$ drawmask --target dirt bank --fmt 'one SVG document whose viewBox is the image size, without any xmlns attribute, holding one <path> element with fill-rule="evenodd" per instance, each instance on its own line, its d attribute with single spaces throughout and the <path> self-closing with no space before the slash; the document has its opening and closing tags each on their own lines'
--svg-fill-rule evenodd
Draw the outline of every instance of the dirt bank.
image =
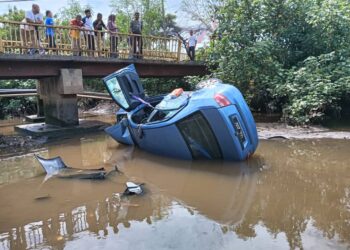
<svg viewBox="0 0 350 250">
<path fill-rule="evenodd" d="M 82 114 L 87 114 L 102 115 L 115 114 L 119 109 L 119 107 L 112 101 L 99 101 L 97 105 L 96 106 L 92 108 L 86 109 L 79 108 L 79 113 Z"/>
<path fill-rule="evenodd" d="M 38 138 L 34 138 L 30 136 L 16 135 L 1 135 L 0 133 L 0 158 L 2 158 L 10 156 L 24 153 L 29 152 L 34 152 L 39 149 L 43 147 L 43 145 L 47 140 L 47 138 L 45 137 Z"/>
<path fill-rule="evenodd" d="M 325 138 L 332 139 L 350 139 L 350 132 L 344 131 L 339 131 L 331 130 L 327 128 L 320 126 L 296 127 L 290 126 L 286 124 L 280 123 L 257 123 L 257 127 L 258 133 L 260 139 L 279 138 L 284 137 L 288 139 L 327 139 Z"/>
</svg>

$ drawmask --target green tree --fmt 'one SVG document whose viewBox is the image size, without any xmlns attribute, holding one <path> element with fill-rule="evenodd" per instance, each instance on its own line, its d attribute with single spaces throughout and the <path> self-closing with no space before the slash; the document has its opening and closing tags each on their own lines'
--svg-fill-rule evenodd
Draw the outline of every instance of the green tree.
<svg viewBox="0 0 350 250">
<path fill-rule="evenodd" d="M 116 0 L 112 0 L 110 5 L 117 16 L 117 24 L 124 33 L 127 23 L 127 33 L 129 30 L 129 26 L 130 22 L 133 18 L 135 12 L 137 11 L 140 13 L 143 24 L 143 34 L 150 35 L 168 35 L 178 29 L 175 22 L 176 17 L 175 15 L 167 14 L 165 13 L 164 4 L 164 0 L 121 0 L 123 1 Z"/>
<path fill-rule="evenodd" d="M 66 7 L 62 7 L 59 11 L 56 16 L 58 20 L 57 20 L 59 24 L 64 25 L 68 25 L 70 20 L 74 18 L 79 14 L 83 16 L 85 15 L 84 11 L 87 9 L 90 9 L 93 13 L 93 11 L 90 5 L 81 5 L 80 1 L 78 0 L 69 0 Z"/>
<path fill-rule="evenodd" d="M 176 15 L 170 14 L 166 14 L 163 20 L 162 21 L 161 28 L 160 32 L 165 36 L 169 37 L 170 36 L 174 36 L 175 33 L 180 32 L 180 30 L 181 30 L 179 26 L 177 26 L 176 21 Z"/>
<path fill-rule="evenodd" d="M 215 33 L 218 38 L 208 50 L 208 64 L 214 75 L 234 84 L 240 88 L 254 109 L 264 111 L 282 111 L 286 120 L 295 124 L 310 123 L 323 121 L 327 116 L 337 116 L 346 98 L 349 87 L 348 77 L 349 73 L 342 65 L 348 65 L 349 54 L 344 52 L 349 50 L 350 40 L 350 2 L 343 0 L 336 1 L 330 0 L 258 0 L 252 1 L 226 0 L 223 7 L 217 11 L 219 26 Z M 340 78 L 338 70 L 344 73 Z M 333 58 L 325 61 L 325 58 Z"/>
<path fill-rule="evenodd" d="M 25 11 L 17 8 L 18 7 L 14 6 L 13 7 L 8 9 L 8 12 L 0 16 L 0 20 L 11 21 L 17 21 L 19 22 L 23 20 L 25 16 Z"/>
<path fill-rule="evenodd" d="M 192 20 L 197 21 L 204 25 L 206 29 L 212 32 L 213 32 L 212 21 L 216 18 L 217 12 L 220 8 L 224 6 L 225 1 L 221 0 L 182 0 L 181 5 L 181 10 L 188 14 Z"/>
</svg>

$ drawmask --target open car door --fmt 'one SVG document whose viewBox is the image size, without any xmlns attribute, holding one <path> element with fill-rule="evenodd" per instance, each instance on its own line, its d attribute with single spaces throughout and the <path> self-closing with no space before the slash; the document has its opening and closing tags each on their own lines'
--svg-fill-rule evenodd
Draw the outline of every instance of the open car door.
<svg viewBox="0 0 350 250">
<path fill-rule="evenodd" d="M 139 77 L 133 64 L 130 65 L 111 74 L 104 78 L 103 81 L 108 91 L 112 98 L 118 105 L 120 107 L 129 112 L 134 109 L 142 103 L 134 97 L 144 99 L 145 95 L 144 90 L 140 81 Z"/>
</svg>

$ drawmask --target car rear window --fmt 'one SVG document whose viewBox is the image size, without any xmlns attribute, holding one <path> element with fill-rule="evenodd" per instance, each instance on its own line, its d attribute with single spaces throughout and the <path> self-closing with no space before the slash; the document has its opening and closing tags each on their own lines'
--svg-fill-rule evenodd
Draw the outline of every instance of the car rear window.
<svg viewBox="0 0 350 250">
<path fill-rule="evenodd" d="M 214 159 L 218 159 L 223 158 L 216 138 L 209 124 L 205 118 L 200 112 L 196 112 L 182 120 L 177 123 L 177 126 L 190 149 L 194 159 L 205 158 Z"/>
</svg>

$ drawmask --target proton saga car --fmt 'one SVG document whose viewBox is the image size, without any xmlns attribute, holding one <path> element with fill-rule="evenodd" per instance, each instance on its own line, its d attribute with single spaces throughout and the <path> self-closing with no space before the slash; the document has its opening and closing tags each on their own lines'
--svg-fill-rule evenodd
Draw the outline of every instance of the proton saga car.
<svg viewBox="0 0 350 250">
<path fill-rule="evenodd" d="M 103 81 L 111 97 L 121 109 L 116 113 L 117 119 L 116 124 L 105 129 L 108 134 L 121 144 L 134 145 L 142 149 L 155 154 L 189 160 L 196 159 L 220 159 L 241 161 L 253 154 L 258 144 L 258 136 L 255 122 L 251 112 L 240 91 L 232 85 L 224 84 L 218 79 L 210 79 L 200 83 L 201 89 L 190 92 L 177 89 L 167 95 L 151 96 L 146 95 L 134 65 L 130 65 L 105 77 Z"/>
</svg>

